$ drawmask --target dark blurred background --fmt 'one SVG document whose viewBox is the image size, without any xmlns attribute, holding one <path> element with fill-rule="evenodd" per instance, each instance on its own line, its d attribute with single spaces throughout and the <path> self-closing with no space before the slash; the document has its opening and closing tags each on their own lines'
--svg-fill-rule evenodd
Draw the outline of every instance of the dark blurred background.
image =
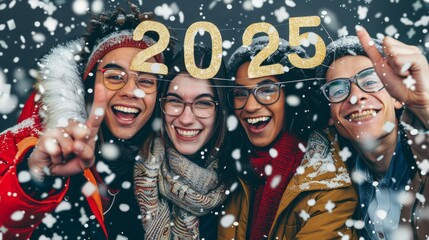
<svg viewBox="0 0 429 240">
<path fill-rule="evenodd" d="M 322 26 L 315 28 L 304 28 L 303 32 L 312 31 L 320 35 L 327 45 L 333 39 L 347 35 L 354 34 L 354 25 L 359 24 L 365 26 L 373 37 L 381 37 L 389 35 L 409 44 L 416 45 L 425 53 L 429 47 L 429 36 L 427 32 L 427 26 L 429 22 L 429 0 L 291 0 L 209 0 L 205 1 L 191 0 L 172 1 L 158 0 L 132 0 L 144 11 L 153 11 L 158 15 L 156 19 L 173 28 L 182 42 L 187 28 L 196 21 L 208 21 L 217 25 L 222 35 L 225 59 L 227 60 L 233 51 L 241 45 L 243 30 L 252 23 L 263 21 L 270 23 L 275 26 L 282 38 L 288 39 L 288 18 L 292 17 L 316 15 L 322 18 Z M 126 1 L 122 0 L 103 1 L 99 0 L 50 0 L 5 1 L 0 0 L 0 132 L 14 125 L 34 82 L 33 76 L 37 68 L 37 60 L 49 51 L 51 47 L 70 39 L 78 37 L 85 31 L 85 23 L 94 13 L 98 13 L 102 9 L 112 9 L 119 5 L 127 7 Z M 205 42 L 204 38 L 196 39 Z"/>
</svg>

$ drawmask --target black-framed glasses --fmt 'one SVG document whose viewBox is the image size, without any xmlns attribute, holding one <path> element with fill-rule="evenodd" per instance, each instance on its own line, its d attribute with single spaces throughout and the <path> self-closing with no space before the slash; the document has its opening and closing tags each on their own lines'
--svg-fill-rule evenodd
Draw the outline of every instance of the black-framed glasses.
<svg viewBox="0 0 429 240">
<path fill-rule="evenodd" d="M 167 96 L 159 99 L 161 108 L 163 112 L 167 115 L 172 116 L 180 116 L 184 111 L 187 105 L 191 108 L 191 110 L 195 117 L 200 118 L 207 118 L 212 116 L 216 111 L 217 105 L 218 107 L 218 102 L 211 99 L 198 99 L 193 102 L 186 102 L 179 98 L 172 96 Z"/>
<path fill-rule="evenodd" d="M 157 91 L 158 86 L 157 81 L 158 81 L 158 77 L 152 74 L 146 73 L 130 72 L 126 72 L 120 69 L 115 69 L 103 68 L 99 70 L 103 75 L 103 84 L 107 89 L 115 91 L 120 89 L 124 87 L 127 83 L 130 78 L 134 77 L 136 86 L 147 94 L 151 94 Z"/>
<path fill-rule="evenodd" d="M 362 70 L 362 71 L 353 76 L 349 78 L 338 78 L 326 83 L 319 88 L 328 101 L 332 103 L 338 103 L 343 101 L 349 97 L 351 90 L 351 83 L 355 83 L 362 91 L 369 93 L 377 92 L 383 89 L 384 85 L 373 67 Z"/>
<path fill-rule="evenodd" d="M 269 105 L 273 104 L 279 100 L 280 94 L 280 89 L 286 85 L 279 83 L 265 83 L 252 89 L 249 89 L 243 86 L 238 86 L 231 89 L 227 92 L 228 101 L 231 107 L 236 110 L 239 110 L 244 108 L 250 95 L 252 93 L 259 104 L 265 105 Z"/>
</svg>

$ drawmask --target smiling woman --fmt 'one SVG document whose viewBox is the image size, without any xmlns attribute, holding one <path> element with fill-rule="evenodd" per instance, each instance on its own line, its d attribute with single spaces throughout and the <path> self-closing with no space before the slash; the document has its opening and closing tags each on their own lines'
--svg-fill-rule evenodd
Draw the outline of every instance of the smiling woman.
<svg viewBox="0 0 429 240">
<path fill-rule="evenodd" d="M 160 103 L 163 114 L 163 124 L 161 136 L 153 139 L 151 147 L 142 149 L 141 158 L 136 164 L 134 175 L 136 186 L 136 193 L 143 215 L 143 224 L 146 230 L 145 239 L 216 239 L 216 223 L 217 217 L 210 212 L 226 199 L 227 179 L 232 177 L 225 173 L 224 165 L 220 157 L 220 151 L 226 132 L 226 119 L 225 110 L 226 96 L 223 89 L 227 82 L 218 79 L 226 79 L 226 70 L 222 60 L 220 71 L 211 79 L 200 79 L 192 77 L 186 70 L 185 65 L 184 52 L 180 51 L 176 56 L 170 66 L 173 71 L 167 76 L 168 81 L 162 85 Z M 201 69 L 206 68 L 210 65 L 212 53 L 211 48 L 195 45 L 194 53 L 196 65 Z"/>
</svg>

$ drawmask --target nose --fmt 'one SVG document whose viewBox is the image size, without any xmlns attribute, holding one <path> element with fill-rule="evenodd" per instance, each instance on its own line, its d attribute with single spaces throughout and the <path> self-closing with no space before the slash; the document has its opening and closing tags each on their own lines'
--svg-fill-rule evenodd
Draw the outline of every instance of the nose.
<svg viewBox="0 0 429 240">
<path fill-rule="evenodd" d="M 125 85 L 120 89 L 118 90 L 120 95 L 132 98 L 136 97 L 135 92 L 135 91 L 138 87 L 137 88 L 136 82 L 134 78 L 129 78 Z"/>
<path fill-rule="evenodd" d="M 195 117 L 193 113 L 190 105 L 186 105 L 182 113 L 179 117 L 179 122 L 183 124 L 184 125 L 188 125 L 192 124 L 195 120 Z"/>
<path fill-rule="evenodd" d="M 258 102 L 253 94 L 250 94 L 244 107 L 244 110 L 248 112 L 255 112 L 261 108 L 262 107 L 260 103 Z"/>
<path fill-rule="evenodd" d="M 367 99 L 368 97 L 368 93 L 367 93 L 362 90 L 354 83 L 352 83 L 350 87 L 350 94 L 347 100 L 347 102 L 353 105 L 356 104 L 364 103 Z"/>
</svg>

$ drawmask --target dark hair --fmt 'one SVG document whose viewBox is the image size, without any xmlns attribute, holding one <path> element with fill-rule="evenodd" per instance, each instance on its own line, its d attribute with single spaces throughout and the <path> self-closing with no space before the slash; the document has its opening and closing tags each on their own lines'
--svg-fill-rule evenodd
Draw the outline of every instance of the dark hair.
<svg viewBox="0 0 429 240">
<path fill-rule="evenodd" d="M 224 81 L 221 80 L 226 78 L 226 68 L 222 59 L 220 68 L 216 75 L 212 78 L 209 81 L 214 90 L 215 98 L 219 104 L 216 110 L 216 117 L 214 133 L 207 145 L 211 156 L 217 156 L 217 152 L 216 148 L 219 148 L 226 134 L 226 115 L 225 109 L 226 105 L 224 88 L 215 86 L 224 85 Z M 170 65 L 170 71 L 167 77 L 168 80 L 163 81 L 160 91 L 161 93 L 161 97 L 164 96 L 167 91 L 172 80 L 180 73 L 187 73 L 184 56 L 184 49 L 183 49 L 175 55 Z M 202 45 L 196 44 L 198 45 L 194 45 L 194 55 L 195 63 L 198 68 L 205 69 L 211 64 L 212 49 Z M 174 69 L 180 70 L 178 72 Z"/>
<path fill-rule="evenodd" d="M 232 176 L 223 170 L 225 167 L 225 159 L 221 158 L 222 147 L 227 131 L 226 123 L 227 111 L 226 86 L 232 85 L 232 81 L 227 81 L 227 71 L 223 59 L 222 59 L 220 68 L 216 75 L 213 78 L 209 79 L 210 84 L 213 88 L 216 101 L 218 102 L 218 106 L 216 110 L 216 117 L 214 130 L 213 134 L 207 144 L 203 148 L 208 148 L 209 158 L 219 158 L 218 168 L 218 172 L 222 181 Z M 174 57 L 172 61 L 169 65 L 170 71 L 167 76 L 167 80 L 164 80 L 160 87 L 161 97 L 165 95 L 167 92 L 172 80 L 180 73 L 189 73 L 186 69 L 184 55 L 184 49 L 181 49 Z M 204 69 L 210 66 L 212 54 L 212 49 L 197 43 L 194 47 L 194 57 L 195 63 L 198 68 Z M 164 125 L 161 132 L 161 136 L 164 142 L 169 142 L 172 144 L 166 135 Z M 208 159 L 207 163 L 212 159 Z"/>
<path fill-rule="evenodd" d="M 133 30 L 142 22 L 148 20 L 153 20 L 154 13 L 150 12 L 141 12 L 139 8 L 134 4 L 128 2 L 129 9 L 128 13 L 123 7 L 116 7 L 114 11 L 104 11 L 99 14 L 92 17 L 87 26 L 86 31 L 83 35 L 83 38 L 85 42 L 85 48 L 80 53 L 80 67 L 83 73 L 89 57 L 100 40 L 113 33 L 125 30 Z M 145 142 L 145 144 L 149 144 L 147 140 L 155 133 L 151 125 L 154 119 L 160 116 L 159 110 L 157 101 L 156 103 L 153 114 L 143 128 L 139 130 L 133 138 L 134 139 L 139 142 Z M 93 102 L 93 93 L 88 93 L 87 89 L 94 89 L 95 81 L 95 75 L 94 70 L 97 69 L 97 63 L 92 70 L 92 74 L 89 74 L 87 78 L 84 82 L 85 88 L 85 101 L 88 106 Z M 177 41 L 174 33 L 173 33 L 167 48 L 163 53 L 165 63 L 172 60 L 174 46 Z M 144 34 L 155 41 L 160 37 L 155 32 L 147 32 Z M 100 134 L 100 138 L 101 140 L 104 134 Z M 103 133 L 108 129 L 105 126 Z M 159 96 L 159 90 L 157 93 L 157 99 Z M 158 85 L 161 83 L 158 79 Z"/>
<path fill-rule="evenodd" d="M 264 61 L 261 65 L 268 65 L 278 63 L 289 68 L 287 72 L 275 76 L 279 81 L 285 83 L 283 90 L 285 94 L 285 99 L 280 99 L 277 101 L 286 101 L 285 107 L 286 117 L 285 124 L 282 131 L 288 131 L 298 136 L 304 140 L 307 139 L 312 130 L 318 127 L 318 122 L 312 119 L 320 117 L 315 115 L 320 115 L 317 111 L 317 107 L 313 107 L 316 103 L 312 97 L 312 91 L 315 87 L 314 81 L 306 81 L 307 78 L 314 75 L 313 69 L 304 70 L 293 66 L 289 61 L 288 56 L 290 54 L 297 53 L 302 59 L 307 57 L 305 50 L 300 47 L 291 47 L 286 40 L 281 39 L 280 44 L 278 49 Z M 250 62 L 261 50 L 265 48 L 269 41 L 268 37 L 263 36 L 254 39 L 249 47 L 241 47 L 233 53 L 228 63 L 229 76 L 234 77 L 238 68 L 245 62 Z M 288 104 L 287 99 L 291 96 L 299 97 L 300 103 L 296 106 L 292 106 Z"/>
<path fill-rule="evenodd" d="M 291 47 L 286 40 L 281 39 L 278 49 L 264 61 L 261 65 L 268 65 L 278 63 L 289 68 L 288 72 L 278 75 L 274 75 L 279 81 L 285 83 L 283 90 L 285 95 L 285 99 L 280 99 L 277 101 L 285 101 L 285 122 L 282 131 L 273 142 L 269 144 L 268 148 L 286 131 L 294 134 L 299 137 L 302 141 L 306 141 L 312 131 L 321 127 L 321 124 L 328 115 L 318 111 L 319 101 L 312 96 L 317 83 L 306 79 L 314 76 L 314 69 L 307 69 L 305 70 L 295 67 L 289 62 L 288 55 L 295 53 L 302 58 L 307 58 L 305 50 L 300 47 Z M 242 169 L 238 174 L 251 183 L 258 181 L 259 178 L 255 177 L 254 173 L 248 161 L 248 157 L 254 148 L 240 123 L 236 130 L 233 131 L 225 144 L 228 146 L 230 155 L 235 150 L 240 150 L 240 159 L 231 160 L 230 167 L 235 168 L 232 164 L 240 165 Z M 238 68 L 243 64 L 252 60 L 268 43 L 269 39 L 266 37 L 258 37 L 253 40 L 251 45 L 247 47 L 242 47 L 236 50 L 231 57 L 228 63 L 229 76 L 235 76 Z M 286 99 L 291 96 L 297 97 L 300 103 L 296 106 L 291 106 Z"/>
</svg>

